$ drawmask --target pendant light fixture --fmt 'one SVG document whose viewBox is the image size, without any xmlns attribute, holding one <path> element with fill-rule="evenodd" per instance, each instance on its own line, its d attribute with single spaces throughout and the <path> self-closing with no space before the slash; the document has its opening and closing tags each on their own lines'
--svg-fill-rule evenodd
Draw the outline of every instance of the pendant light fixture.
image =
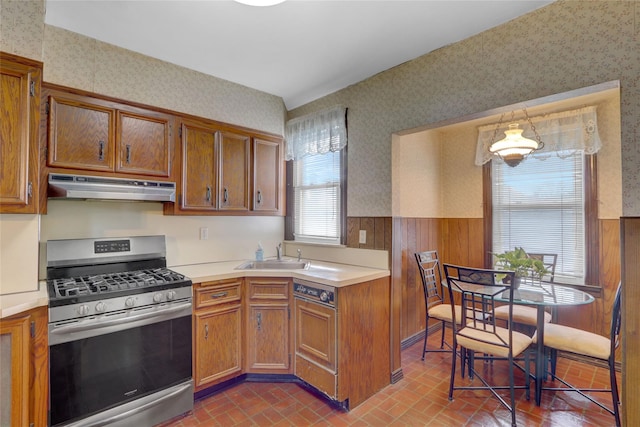
<svg viewBox="0 0 640 427">
<path fill-rule="evenodd" d="M 513 121 L 514 115 L 514 111 L 511 112 L 511 122 L 508 126 L 508 129 L 504 131 L 505 136 L 502 140 L 495 141 L 505 113 L 503 113 L 497 125 L 488 150 L 499 157 L 508 165 L 512 167 L 516 166 L 530 154 L 534 151 L 544 148 L 544 144 L 531 121 L 525 107 L 523 110 L 530 126 L 535 135 L 536 141 L 522 136 L 523 129 L 519 129 L 519 123 Z"/>
</svg>

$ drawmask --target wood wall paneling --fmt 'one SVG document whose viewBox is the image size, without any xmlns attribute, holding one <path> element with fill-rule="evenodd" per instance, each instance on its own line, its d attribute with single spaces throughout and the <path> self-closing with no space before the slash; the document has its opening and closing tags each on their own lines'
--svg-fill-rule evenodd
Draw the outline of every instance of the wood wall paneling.
<svg viewBox="0 0 640 427">
<path fill-rule="evenodd" d="M 622 217 L 620 225 L 621 229 L 622 281 L 623 286 L 622 297 L 622 378 L 621 396 L 622 408 L 622 425 L 627 426 L 636 426 L 640 421 L 640 406 L 636 403 L 640 401 L 640 356 L 640 311 L 637 304 L 640 299 L 640 217 Z"/>
</svg>

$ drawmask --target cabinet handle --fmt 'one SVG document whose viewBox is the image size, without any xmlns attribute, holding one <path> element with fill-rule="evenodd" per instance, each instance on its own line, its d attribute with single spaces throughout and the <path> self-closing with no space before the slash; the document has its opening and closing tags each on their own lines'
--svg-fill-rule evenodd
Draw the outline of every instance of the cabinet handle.
<svg viewBox="0 0 640 427">
<path fill-rule="evenodd" d="M 223 202 L 226 203 L 227 203 L 228 199 L 228 189 L 226 188 L 224 188 L 223 197 Z"/>
<path fill-rule="evenodd" d="M 262 197 L 261 192 L 259 189 L 257 192 L 257 202 L 259 205 L 262 201 Z"/>
<path fill-rule="evenodd" d="M 206 341 L 208 339 L 209 331 L 208 324 L 205 324 L 205 337 L 204 337 Z"/>
<path fill-rule="evenodd" d="M 213 294 L 212 295 L 211 293 L 210 298 L 215 299 L 225 297 L 228 295 L 228 292 L 221 292 Z"/>
<path fill-rule="evenodd" d="M 99 161 L 103 161 L 104 159 L 104 141 L 99 141 L 99 152 L 98 159 Z"/>
<path fill-rule="evenodd" d="M 206 193 L 206 201 L 209 202 L 211 201 L 211 187 L 209 186 L 207 186 Z"/>
<path fill-rule="evenodd" d="M 129 164 L 130 164 L 131 156 L 131 145 L 127 144 L 126 147 L 126 163 Z"/>
<path fill-rule="evenodd" d="M 262 317 L 260 311 L 256 316 L 257 320 L 257 330 L 260 331 L 261 331 L 261 329 Z"/>
</svg>

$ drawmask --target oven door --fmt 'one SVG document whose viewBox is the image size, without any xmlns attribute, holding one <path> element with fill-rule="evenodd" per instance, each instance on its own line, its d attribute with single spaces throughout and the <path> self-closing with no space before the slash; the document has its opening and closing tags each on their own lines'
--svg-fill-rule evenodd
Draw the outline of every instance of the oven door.
<svg viewBox="0 0 640 427">
<path fill-rule="evenodd" d="M 175 304 L 167 311 L 159 308 L 121 313 L 108 319 L 89 318 L 60 325 L 52 324 L 49 329 L 50 343 L 49 349 L 50 371 L 50 422 L 51 426 L 64 425 L 128 425 L 117 421 L 127 418 L 131 419 L 131 409 L 121 413 L 110 409 L 125 406 L 128 402 L 137 401 L 127 406 L 133 408 L 141 406 L 144 399 L 157 401 L 155 394 L 162 390 L 174 388 L 180 384 L 191 383 L 192 369 L 192 353 L 191 301 Z M 192 387 L 184 392 L 192 405 Z M 109 412 L 109 419 L 99 418 Z"/>
</svg>

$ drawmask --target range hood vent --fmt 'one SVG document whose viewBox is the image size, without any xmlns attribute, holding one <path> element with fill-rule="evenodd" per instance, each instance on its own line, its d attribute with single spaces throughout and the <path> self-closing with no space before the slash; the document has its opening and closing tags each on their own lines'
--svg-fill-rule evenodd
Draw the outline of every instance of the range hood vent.
<svg viewBox="0 0 640 427">
<path fill-rule="evenodd" d="M 139 180 L 79 175 L 74 175 L 51 173 L 48 180 L 48 196 L 52 198 L 75 199 L 92 199 L 117 200 L 175 202 L 176 183 L 172 182 Z"/>
</svg>

